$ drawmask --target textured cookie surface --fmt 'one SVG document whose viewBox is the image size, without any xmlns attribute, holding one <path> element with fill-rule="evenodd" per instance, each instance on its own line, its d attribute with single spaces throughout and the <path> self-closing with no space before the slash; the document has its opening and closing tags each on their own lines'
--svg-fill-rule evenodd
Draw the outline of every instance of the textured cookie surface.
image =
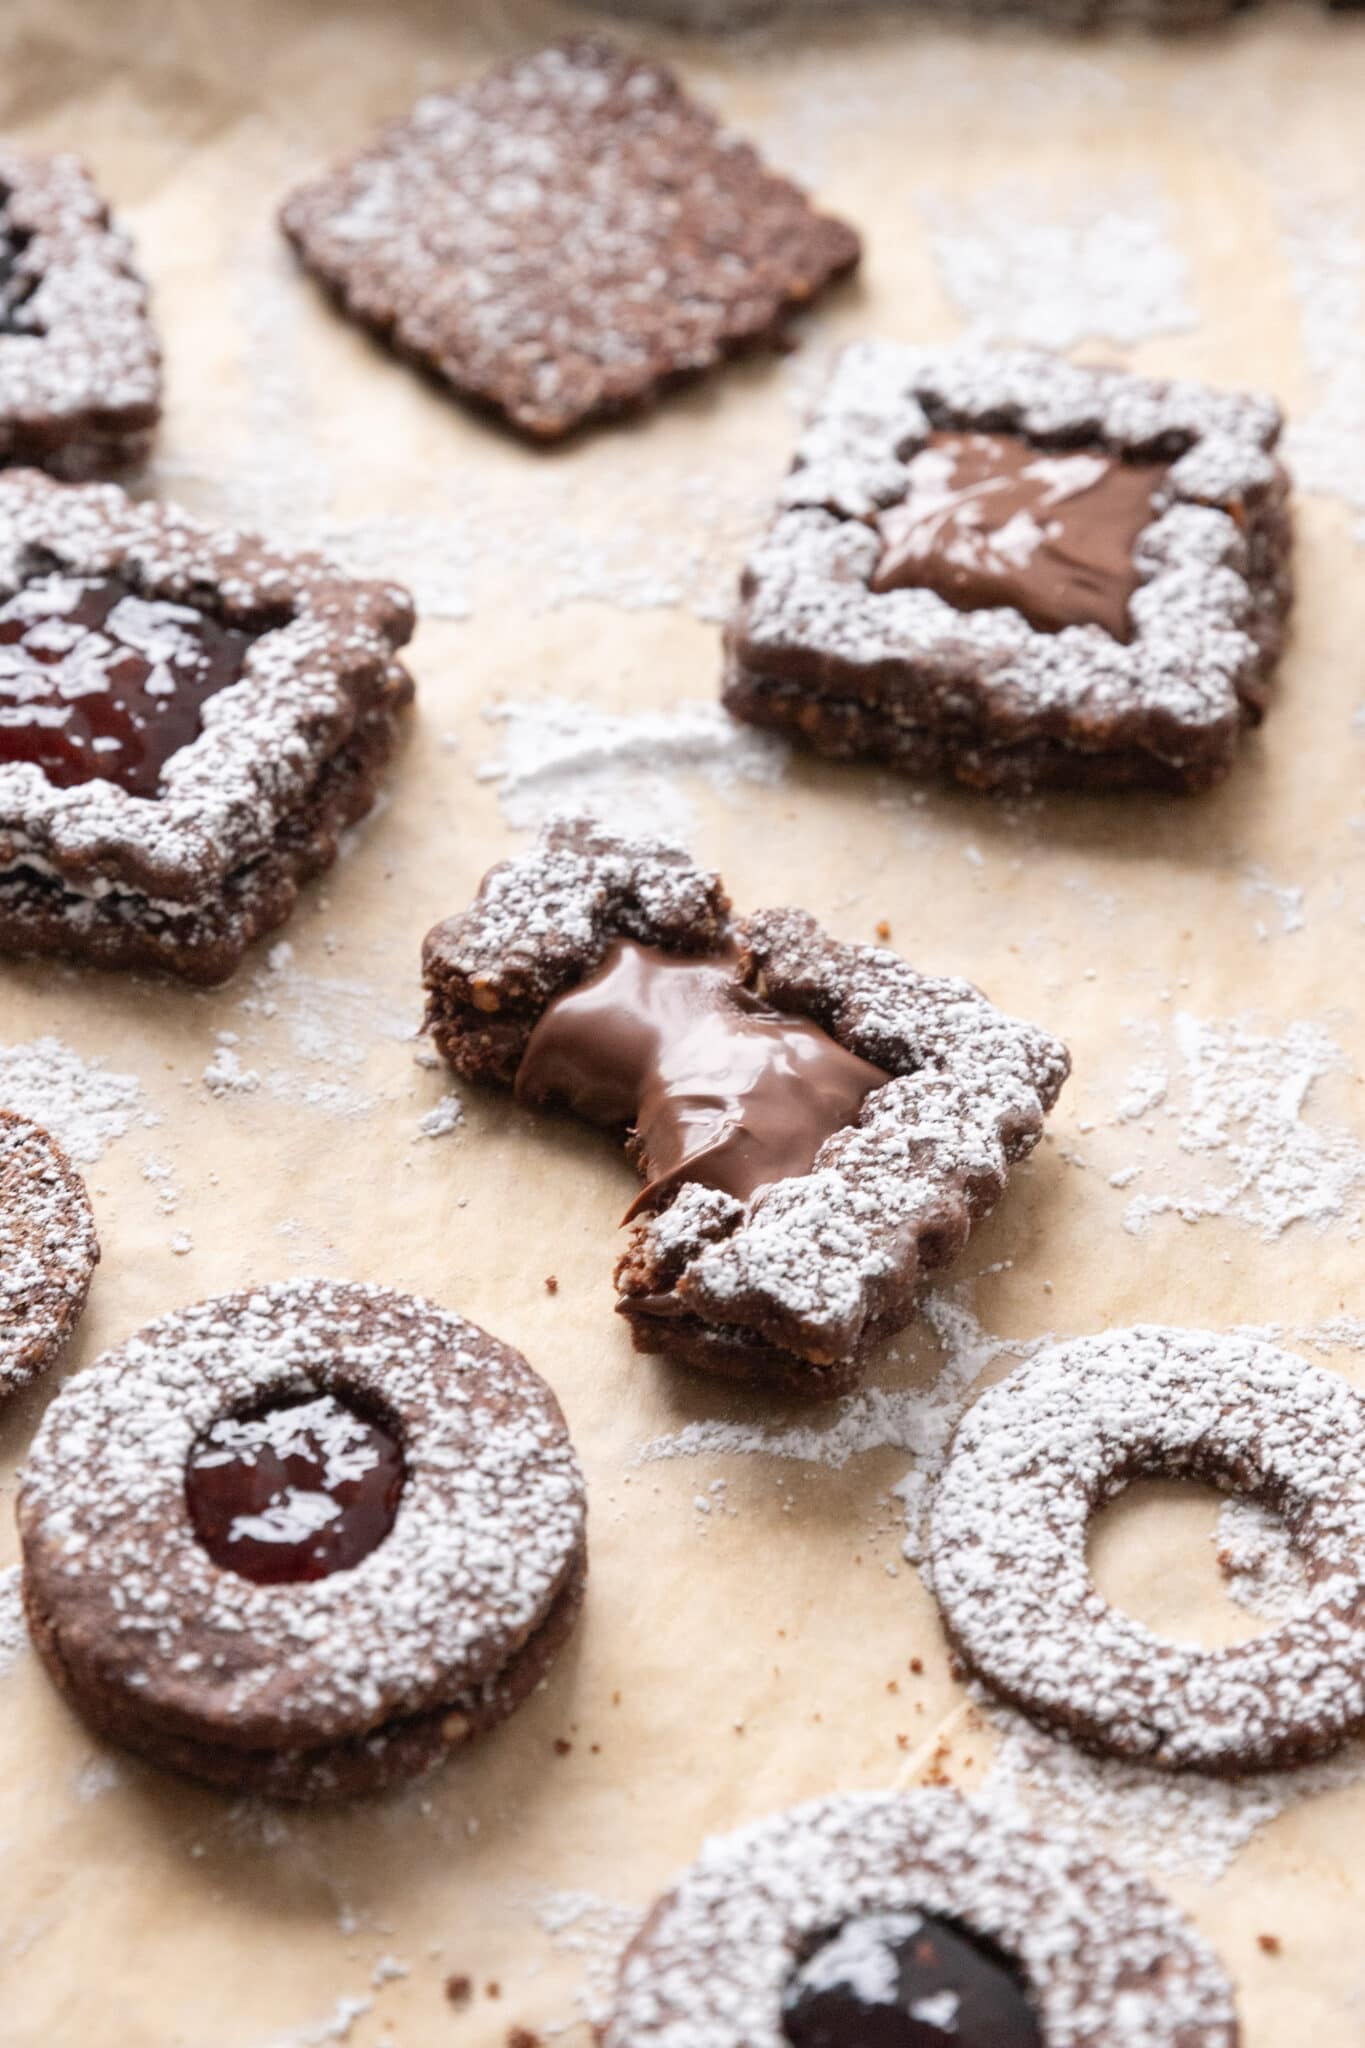
<svg viewBox="0 0 1365 2048">
<path fill-rule="evenodd" d="M 134 266 L 128 239 L 110 224 L 108 213 L 85 168 L 73 156 L 32 154 L 0 146 L 0 463 L 36 463 L 68 478 L 91 477 L 142 459 L 160 413 L 160 353 L 148 313 L 146 288 Z"/>
<path fill-rule="evenodd" d="M 395 655 L 414 629 L 411 602 L 398 586 L 358 581 L 318 556 L 278 550 L 251 534 L 209 529 L 172 505 L 135 502 L 114 486 L 65 486 L 31 470 L 0 475 L 0 603 L 32 607 L 46 587 L 116 582 L 136 605 L 166 605 L 202 615 L 242 644 L 239 677 L 202 701 L 196 730 L 164 762 L 153 794 L 139 794 L 95 772 L 63 784 L 33 758 L 0 758 L 0 943 L 11 950 L 62 951 L 110 965 L 151 962 L 208 982 L 230 973 L 250 940 L 289 914 L 300 882 L 332 859 L 339 830 L 369 808 L 412 684 Z"/>
<path fill-rule="evenodd" d="M 1230 768 L 1241 730 L 1261 716 L 1290 605 L 1288 479 L 1274 452 L 1282 422 L 1272 402 L 1073 365 L 1032 351 L 936 351 L 865 342 L 846 351 L 800 445 L 776 521 L 749 561 L 728 642 L 725 700 L 735 714 L 789 733 L 836 757 L 873 753 L 911 772 L 947 773 L 976 787 L 1073 786 L 1203 788 Z M 963 611 L 933 588 L 873 589 L 883 550 L 877 523 L 908 497 L 914 460 L 937 430 L 1014 435 L 1041 452 L 1092 449 L 1112 461 L 1169 463 L 1155 490 L 1152 521 L 1137 538 L 1129 641 L 1086 623 L 1043 632 L 1009 606 Z"/>
<path fill-rule="evenodd" d="M 1365 1402 L 1338 1376 L 1264 1343 L 1239 1336 L 1140 1327 L 1076 1341 L 1044 1353 L 982 1396 L 959 1427 L 935 1504 L 932 1542 L 933 1584 L 955 1647 L 985 1682 L 1033 1718 L 1095 1748 L 1160 1767 L 1232 1774 L 1296 1764 L 1330 1752 L 1365 1722 Z M 1309 1587 L 1299 1611 L 1254 1640 L 1214 1651 L 1168 1642 L 1107 1603 L 1090 1580 L 1085 1533 L 1095 1511 L 1141 1476 L 1198 1479 L 1259 1500 L 1281 1514 L 1302 1561 Z"/>
<path fill-rule="evenodd" d="M 0 1108 L 0 1399 L 41 1373 L 60 1353 L 82 1311 L 100 1251 L 86 1188 L 60 1146 L 40 1127 L 16 1113 Z"/>
<path fill-rule="evenodd" d="M 584 1544 L 583 1482 L 554 1396 L 514 1351 L 436 1305 L 375 1287 L 323 1282 L 286 1283 L 200 1304 L 154 1323 L 68 1383 L 45 1417 L 23 1475 L 20 1510 L 27 1606 L 38 1642 L 64 1691 L 95 1726 L 186 1770 L 203 1751 L 209 1776 L 305 1797 L 340 1769 L 343 1789 L 362 1789 L 344 1767 L 369 1749 L 380 1773 L 395 1774 L 385 1746 L 431 1761 L 430 1727 L 414 1742 L 410 1724 L 432 1716 L 445 1749 L 522 1696 L 513 1679 L 524 1651 L 530 1683 L 542 1675 L 533 1644 L 564 1598 L 568 1620 L 577 1611 Z M 398 1440 L 407 1473 L 392 1530 L 358 1565 L 316 1579 L 265 1585 L 214 1562 L 195 1534 L 185 1496 L 188 1454 L 213 1422 L 271 1401 L 322 1393 L 382 1419 Z"/>
<path fill-rule="evenodd" d="M 348 313 L 534 438 L 555 439 L 585 421 L 636 406 L 673 381 L 703 371 L 743 346 L 780 341 L 788 314 L 857 262 L 860 244 L 851 229 L 814 211 L 796 187 L 766 170 L 751 146 L 725 135 L 665 69 L 592 41 L 578 40 L 510 64 L 468 89 L 428 96 L 357 155 L 294 193 L 282 208 L 282 225 L 306 264 L 335 291 Z"/>
<path fill-rule="evenodd" d="M 992 1941 L 1020 1968 L 1048 2048 L 1235 2048 L 1240 2037 L 1229 1984 L 1213 1956 L 1178 1911 L 1136 1874 L 1094 1854 L 1075 1839 L 1008 1822 L 945 1791 L 857 1794 L 811 1802 L 708 1843 L 700 1859 L 654 1909 L 623 1961 L 603 2048 L 785 2048 L 781 2003 L 786 1980 L 810 1943 L 862 1914 L 913 1908 L 955 1922 Z"/>
<path fill-rule="evenodd" d="M 778 1008 L 809 1017 L 842 1046 L 892 1077 L 866 1097 L 857 1120 L 824 1143 L 809 1174 L 771 1184 L 746 1201 L 687 1180 L 637 1229 L 617 1275 L 635 1342 L 738 1377 L 768 1379 L 807 1393 L 836 1393 L 858 1374 L 862 1353 L 878 1333 L 908 1319 L 921 1274 L 958 1256 L 972 1225 L 1000 1199 L 1010 1164 L 1032 1150 L 1069 1069 L 1066 1050 L 1047 1033 L 1005 1016 L 966 982 L 923 976 L 888 950 L 834 942 L 803 912 L 777 909 L 734 921 L 719 881 L 658 840 L 624 840 L 583 821 L 550 826 L 531 852 L 490 872 L 471 907 L 433 930 L 423 949 L 430 1031 L 443 1054 L 468 1078 L 511 1082 L 533 1028 L 552 998 L 596 968 L 612 941 L 622 936 L 674 951 L 707 954 L 733 943 L 741 980 Z"/>
</svg>

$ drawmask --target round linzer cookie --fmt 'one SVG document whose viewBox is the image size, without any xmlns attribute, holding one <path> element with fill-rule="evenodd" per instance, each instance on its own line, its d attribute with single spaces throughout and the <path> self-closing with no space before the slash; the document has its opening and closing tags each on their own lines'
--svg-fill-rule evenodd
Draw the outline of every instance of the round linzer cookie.
<svg viewBox="0 0 1365 2048">
<path fill-rule="evenodd" d="M 603 2048 L 934 2048 L 1200 2048 L 1236 2048 L 1240 2035 L 1230 1985 L 1212 1954 L 1181 1915 L 1139 1875 L 1093 1853 L 1081 1842 L 999 1817 L 947 1790 L 846 1795 L 808 1803 L 707 1844 L 700 1859 L 655 1907 L 624 1957 Z"/>
<path fill-rule="evenodd" d="M 61 1147 L 45 1130 L 17 1113 L 0 1108 L 0 1399 L 39 1375 L 59 1356 L 83 1310 L 99 1251 L 92 1212 L 85 1186 Z"/>
<path fill-rule="evenodd" d="M 35 1642 L 60 1690 L 95 1730 L 157 1762 L 227 1788 L 305 1801 L 365 1793 L 424 1769 L 509 1714 L 541 1681 L 572 1629 L 582 1602 L 586 1567 L 584 1483 L 555 1396 L 516 1352 L 440 1306 L 371 1285 L 292 1282 L 210 1300 L 156 1321 L 69 1382 L 47 1413 L 22 1478 L 19 1505 L 26 1612 Z"/>
<path fill-rule="evenodd" d="M 1037 1357 L 984 1395 L 960 1424 L 935 1504 L 932 1540 L 933 1583 L 950 1636 L 963 1659 L 987 1685 L 1031 1718 L 1094 1749 L 1168 1769 L 1235 1774 L 1299 1764 L 1329 1753 L 1365 1723 L 1365 1402 L 1339 1377 L 1263 1342 L 1240 1336 L 1140 1327 L 1071 1342 Z M 1298 1612 L 1256 1639 L 1216 1651 L 1170 1643 L 1110 1606 L 1092 1584 L 1086 1561 L 1087 1525 L 1098 1508 L 1141 1476 L 1200 1480 L 1260 1501 L 1281 1515 L 1303 1565 L 1308 1587 Z"/>
</svg>

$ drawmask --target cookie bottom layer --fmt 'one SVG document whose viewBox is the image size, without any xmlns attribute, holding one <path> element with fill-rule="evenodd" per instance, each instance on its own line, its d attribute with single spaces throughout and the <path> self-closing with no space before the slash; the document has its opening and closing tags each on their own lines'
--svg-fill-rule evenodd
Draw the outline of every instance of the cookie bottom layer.
<svg viewBox="0 0 1365 2048">
<path fill-rule="evenodd" d="M 869 1337 L 851 1358 L 820 1365 L 736 1326 L 711 1325 L 689 1312 L 661 1315 L 643 1310 L 626 1295 L 617 1302 L 617 1311 L 629 1322 L 634 1350 L 647 1355 L 661 1355 L 700 1372 L 810 1401 L 833 1399 L 852 1391 L 863 1379 L 866 1355 L 875 1337 Z"/>
<path fill-rule="evenodd" d="M 573 1632 L 584 1602 L 588 1556 L 581 1548 L 544 1619 L 502 1671 L 476 1689 L 431 1712 L 387 1722 L 351 1740 L 314 1749 L 266 1751 L 236 1749 L 222 1743 L 169 1734 L 141 1720 L 123 1695 L 103 1691 L 76 1677 L 65 1662 L 55 1631 L 33 1601 L 25 1582 L 25 1610 L 31 1636 L 48 1673 L 68 1704 L 95 1733 L 155 1764 L 223 1790 L 299 1803 L 314 1803 L 365 1796 L 431 1770 L 455 1750 L 509 1718 L 544 1679 Z"/>
<path fill-rule="evenodd" d="M 60 877 L 19 865 L 0 875 L 0 953 L 58 955 L 109 968 L 160 968 L 200 985 L 211 986 L 230 978 L 250 945 L 288 920 L 303 886 L 335 861 L 340 834 L 371 810 L 378 792 L 378 777 L 396 747 L 401 712 L 413 695 L 411 680 L 398 665 L 385 697 L 363 720 L 346 744 L 323 765 L 310 793 L 278 829 L 267 852 L 229 875 L 218 894 L 182 909 L 130 891 L 94 896 L 66 887 Z"/>
<path fill-rule="evenodd" d="M 806 684 L 752 674 L 732 659 L 725 677 L 721 700 L 734 717 L 794 741 L 834 760 L 869 759 L 916 778 L 953 780 L 979 791 L 1021 794 L 1042 788 L 1103 792 L 1139 790 L 1193 795 L 1222 781 L 1234 764 L 1239 726 L 1232 726 L 1223 745 L 1205 757 L 1180 761 L 1165 759 L 1144 749 L 1092 752 L 1048 738 L 1017 745 L 996 745 L 972 733 L 948 733 L 898 717 L 895 710 L 848 697 L 828 696 Z M 1257 723 L 1260 714 L 1245 710 L 1242 725 Z"/>
</svg>

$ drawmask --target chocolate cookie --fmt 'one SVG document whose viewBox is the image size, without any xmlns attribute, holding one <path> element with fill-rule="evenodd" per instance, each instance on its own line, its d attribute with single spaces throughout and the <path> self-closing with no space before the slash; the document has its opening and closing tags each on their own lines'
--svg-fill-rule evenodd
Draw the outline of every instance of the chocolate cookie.
<svg viewBox="0 0 1365 2048">
<path fill-rule="evenodd" d="M 1090 1747 L 1164 1769 L 1233 1774 L 1291 1766 L 1325 1755 L 1365 1723 L 1365 1403 L 1341 1378 L 1251 1338 L 1141 1327 L 1076 1341 L 1040 1355 L 984 1395 L 960 1424 L 935 1503 L 932 1540 L 933 1584 L 954 1646 L 984 1682 L 1030 1717 Z M 1301 1611 L 1253 1641 L 1214 1651 L 1170 1643 L 1107 1604 L 1089 1579 L 1085 1537 L 1092 1514 L 1137 1477 L 1195 1478 L 1261 1501 L 1281 1514 L 1302 1561 L 1309 1589 Z"/>
<path fill-rule="evenodd" d="M 1117 24 L 1162 31 L 1198 28 L 1225 19 L 1242 10 L 1249 0 L 953 0 L 949 9 L 934 0 L 903 0 L 901 12 L 930 20 L 947 12 L 952 19 L 1016 19 L 1068 32 Z M 678 28 L 708 33 L 745 28 L 785 16 L 843 16 L 862 9 L 859 0 L 604 0 L 610 11 L 620 15 L 648 18 Z M 1327 0 L 1333 6 L 1360 5 L 1363 0 Z M 862 0 L 870 12 L 879 0 Z"/>
<path fill-rule="evenodd" d="M 815 212 L 797 187 L 766 170 L 753 148 L 722 133 L 711 115 L 690 101 L 671 72 L 599 42 L 578 39 L 507 64 L 470 88 L 425 96 L 406 119 L 390 123 L 370 146 L 292 194 L 281 211 L 282 226 L 299 253 L 351 316 L 452 387 L 536 440 L 556 440 L 585 422 L 632 409 L 746 347 L 783 345 L 789 315 L 857 263 L 861 245 L 850 227 Z"/>
<path fill-rule="evenodd" d="M 1229 771 L 1242 729 L 1261 720 L 1291 601 L 1288 476 L 1275 455 L 1281 416 L 1271 401 L 1077 365 L 1033 351 L 933 351 L 866 342 L 847 350 L 799 448 L 776 521 L 746 567 L 739 608 L 728 630 L 724 702 L 739 717 L 789 734 L 836 758 L 867 755 L 914 774 L 946 774 L 975 788 L 1204 789 Z"/>
<path fill-rule="evenodd" d="M 113 486 L 76 488 L 22 470 L 0 476 L 0 950 L 65 954 L 106 966 L 160 966 L 201 984 L 225 980 L 252 941 L 288 918 L 303 882 L 334 859 L 339 831 L 369 810 L 413 686 L 395 655 L 413 631 L 411 601 L 399 587 L 357 581 L 317 556 L 276 550 L 250 535 L 211 531 L 174 507 L 134 502 Z"/>
<path fill-rule="evenodd" d="M 61 1147 L 42 1128 L 20 1115 L 0 1107 L 0 1399 L 36 1377 L 59 1356 L 84 1307 L 99 1251 L 87 1190 Z"/>
<path fill-rule="evenodd" d="M 1064 1047 L 1044 1032 L 1004 1016 L 966 982 L 925 977 L 885 949 L 836 943 L 800 910 L 767 910 L 737 921 L 717 878 L 658 840 L 625 840 L 583 821 L 551 825 L 531 852 L 491 870 L 470 908 L 434 928 L 424 944 L 428 1028 L 441 1052 L 463 1077 L 513 1087 L 525 1102 L 562 1104 L 625 1135 L 646 1184 L 627 1221 L 641 1214 L 615 1276 L 637 1350 L 667 1353 L 713 1372 L 821 1397 L 855 1384 L 872 1343 L 910 1318 L 921 1275 L 952 1260 L 1004 1191 L 1009 1166 L 1033 1150 L 1070 1066 Z"/>
<path fill-rule="evenodd" d="M 135 268 L 128 239 L 111 225 L 107 209 L 81 162 L 71 155 L 38 155 L 0 146 L 0 463 L 34 463 L 72 480 L 99 475 L 142 461 L 161 411 L 160 352 L 148 314 L 146 286 Z"/>
<path fill-rule="evenodd" d="M 92 1728 L 156 1762 L 229 1789 L 307 1801 L 366 1793 L 426 1768 L 507 1715 L 541 1682 L 575 1622 L 586 1568 L 583 1481 L 554 1395 L 515 1351 L 435 1304 L 374 1287 L 316 1281 L 280 1284 L 203 1303 L 155 1322 L 67 1383 L 46 1414 L 22 1477 L 19 1502 L 25 1606 L 34 1640 L 57 1686 Z"/>
<path fill-rule="evenodd" d="M 1231 1988 L 1213 1955 L 1179 1912 L 1138 1876 L 1068 1837 L 1003 1818 L 948 1791 L 854 1793 L 808 1803 L 707 1843 L 700 1859 L 655 1907 L 623 1959 L 603 2048 L 949 2048 L 1235 2048 L 1240 2038 Z"/>
</svg>

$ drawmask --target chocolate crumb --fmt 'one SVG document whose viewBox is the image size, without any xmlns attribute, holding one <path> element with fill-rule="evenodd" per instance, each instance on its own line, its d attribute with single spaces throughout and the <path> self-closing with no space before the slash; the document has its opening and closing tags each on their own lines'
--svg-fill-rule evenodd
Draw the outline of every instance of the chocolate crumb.
<svg viewBox="0 0 1365 2048">
<path fill-rule="evenodd" d="M 552 1274 L 545 1277 L 544 1286 L 546 1293 L 552 1296 L 558 1294 L 559 1286 L 558 1277 Z"/>
<path fill-rule="evenodd" d="M 569 1740 L 562 1737 L 555 1739 L 553 1747 L 556 1755 L 563 1757 L 571 1753 L 573 1746 Z"/>
<path fill-rule="evenodd" d="M 884 943 L 889 941 L 892 935 L 890 923 L 885 919 L 879 919 L 875 926 L 875 935 L 879 941 Z"/>
<path fill-rule="evenodd" d="M 1260 1933 L 1257 1938 L 1258 1947 L 1267 1955 L 1276 1956 L 1281 1953 L 1282 1945 L 1280 1938 L 1276 1935 L 1269 1933 Z"/>
<path fill-rule="evenodd" d="M 473 1985 L 470 1976 L 464 1973 L 454 1973 L 447 1977 L 444 1984 L 444 1995 L 448 2002 L 458 2007 L 469 2003 L 473 1993 Z"/>
</svg>

